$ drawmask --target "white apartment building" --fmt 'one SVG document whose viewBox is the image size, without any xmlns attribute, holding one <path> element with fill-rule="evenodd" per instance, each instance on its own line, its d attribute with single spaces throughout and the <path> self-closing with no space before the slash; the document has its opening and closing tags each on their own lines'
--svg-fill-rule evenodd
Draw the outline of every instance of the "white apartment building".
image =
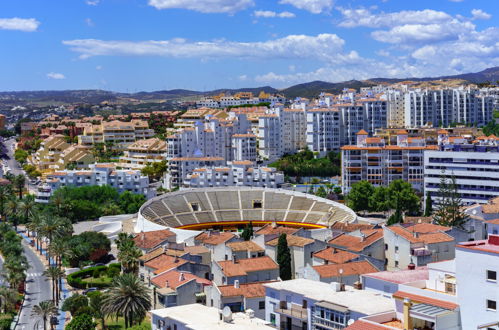
<svg viewBox="0 0 499 330">
<path fill-rule="evenodd" d="M 319 108 L 308 110 L 306 113 L 307 124 L 306 139 L 308 149 L 315 152 L 318 152 L 321 157 L 326 156 L 330 151 L 339 150 L 341 141 L 340 142 L 341 131 L 340 118 L 341 114 L 339 110 L 335 108 Z"/>
<path fill-rule="evenodd" d="M 306 133 L 307 129 L 306 114 L 303 109 L 285 109 L 281 106 L 272 109 L 266 114 L 259 117 L 258 137 L 259 141 L 259 155 L 263 158 L 272 161 L 277 160 L 285 154 L 293 154 L 306 147 Z"/>
<path fill-rule="evenodd" d="M 225 165 L 225 160 L 221 157 L 197 157 L 179 157 L 170 159 L 168 163 L 168 171 L 164 174 L 163 183 L 163 187 L 170 190 L 174 188 L 182 186 L 184 181 L 194 170 L 198 168 L 213 167 L 219 167 Z"/>
<path fill-rule="evenodd" d="M 461 88 L 437 89 L 433 90 L 425 89 L 410 90 L 404 94 L 404 121 L 405 127 L 440 126 L 448 127 L 452 123 L 471 123 L 479 126 L 484 125 L 492 119 L 492 115 L 494 108 L 494 96 L 480 95 L 479 91 L 471 88 L 459 87 Z"/>
<path fill-rule="evenodd" d="M 433 146 L 426 146 L 423 138 L 409 138 L 406 130 L 400 130 L 397 135 L 397 145 L 387 145 L 384 139 L 377 137 L 369 137 L 366 131 L 362 130 L 357 133 L 357 143 L 354 145 L 348 145 L 341 148 L 343 162 L 342 163 L 342 188 L 344 193 L 348 193 L 353 184 L 363 180 L 367 180 L 376 186 L 386 186 L 395 180 L 401 179 L 412 184 L 413 188 L 422 192 L 423 190 L 424 172 L 424 162 L 423 162 L 425 151 L 436 148 Z"/>
<path fill-rule="evenodd" d="M 484 203 L 493 198 L 499 196 L 499 138 L 494 136 L 486 137 L 480 137 L 472 141 L 472 138 L 456 137 L 449 137 L 447 131 L 441 130 L 438 135 L 439 144 L 437 150 L 426 150 L 424 154 L 424 184 L 425 196 L 428 191 L 436 205 L 439 199 L 438 194 L 442 175 L 450 182 L 452 175 L 455 178 L 458 192 L 464 204 L 468 205 Z"/>
<path fill-rule="evenodd" d="M 458 299 L 461 311 L 461 320 L 463 329 L 497 329 L 499 326 L 499 288 L 498 283 L 499 263 L 499 235 L 489 235 L 488 239 L 484 240 L 460 243 L 456 247 L 456 274 Z"/>
<path fill-rule="evenodd" d="M 158 138 L 149 138 L 151 139 L 139 140 L 128 146 L 124 152 L 124 155 L 120 157 L 119 166 L 125 169 L 141 169 L 149 164 L 162 161 L 166 159 L 166 142 Z"/>
<path fill-rule="evenodd" d="M 231 159 L 235 161 L 252 161 L 252 162 L 257 160 L 256 141 L 256 135 L 249 133 L 244 134 L 234 134 L 231 139 L 232 151 L 233 154 Z"/>
<path fill-rule="evenodd" d="M 121 193 L 125 191 L 129 191 L 135 194 L 141 194 L 145 196 L 149 199 L 156 195 L 155 189 L 149 187 L 149 180 L 147 176 L 143 176 L 139 170 L 116 170 L 115 164 L 92 164 L 89 170 L 66 170 L 52 173 L 48 175 L 45 181 L 39 187 L 35 201 L 43 203 L 47 203 L 54 192 L 61 187 L 70 186 L 79 187 L 96 185 L 100 186 L 107 185 L 117 189 Z"/>
<path fill-rule="evenodd" d="M 388 108 L 387 115 L 387 128 L 399 128 L 404 127 L 405 113 L 405 101 L 404 92 L 399 90 L 386 90 L 381 97 L 382 99 L 386 99 Z"/>
<path fill-rule="evenodd" d="M 190 188 L 216 187 L 231 186 L 247 186 L 273 188 L 280 188 L 284 181 L 284 173 L 278 172 L 275 168 L 261 167 L 254 167 L 252 162 L 248 161 L 230 161 L 227 166 L 213 166 L 196 168 L 186 175 L 183 180 L 183 187 Z"/>
</svg>

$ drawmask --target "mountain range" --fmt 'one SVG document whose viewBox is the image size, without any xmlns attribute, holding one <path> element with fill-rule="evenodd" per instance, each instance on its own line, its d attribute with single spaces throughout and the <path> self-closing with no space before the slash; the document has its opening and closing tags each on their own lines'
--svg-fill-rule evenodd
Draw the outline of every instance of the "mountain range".
<svg viewBox="0 0 499 330">
<path fill-rule="evenodd" d="M 468 73 L 450 76 L 415 78 L 374 78 L 360 81 L 354 80 L 334 83 L 322 81 L 315 81 L 299 84 L 283 89 L 277 89 L 270 86 L 265 86 L 254 88 L 226 89 L 221 89 L 205 92 L 181 89 L 148 92 L 128 93 L 122 93 L 100 90 L 74 90 L 52 91 L 32 91 L 0 92 L 0 104 L 9 101 L 40 102 L 66 102 L 71 103 L 75 102 L 92 103 L 96 103 L 104 101 L 112 101 L 125 98 L 138 99 L 144 101 L 192 99 L 196 97 L 216 95 L 222 92 L 234 94 L 238 92 L 252 92 L 257 95 L 261 91 L 269 93 L 279 93 L 288 98 L 294 98 L 298 96 L 312 98 L 317 96 L 320 92 L 337 93 L 341 92 L 345 88 L 352 88 L 357 89 L 361 87 L 367 87 L 379 84 L 389 84 L 406 81 L 419 82 L 435 82 L 440 83 L 444 80 L 455 80 L 459 83 L 479 83 L 490 82 L 495 83 L 499 81 L 499 66 L 486 69 L 482 71 L 474 73 Z"/>
</svg>

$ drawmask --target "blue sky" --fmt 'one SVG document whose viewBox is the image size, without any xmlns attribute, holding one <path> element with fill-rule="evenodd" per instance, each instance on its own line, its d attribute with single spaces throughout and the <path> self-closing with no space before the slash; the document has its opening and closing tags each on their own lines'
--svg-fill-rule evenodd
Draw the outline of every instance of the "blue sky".
<svg viewBox="0 0 499 330">
<path fill-rule="evenodd" d="M 495 0 L 269 0 L 3 0 L 0 4 L 0 90 L 31 90 L 95 88 L 129 92 L 181 88 L 201 90 L 263 86 L 283 87 L 314 80 L 339 81 L 377 77 L 405 77 L 434 76 L 479 71 L 499 64 L 499 7 Z"/>
</svg>

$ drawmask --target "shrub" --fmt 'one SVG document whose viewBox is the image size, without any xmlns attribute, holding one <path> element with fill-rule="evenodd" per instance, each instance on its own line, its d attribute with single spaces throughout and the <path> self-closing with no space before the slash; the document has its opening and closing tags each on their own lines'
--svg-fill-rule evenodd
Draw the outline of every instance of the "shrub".
<svg viewBox="0 0 499 330">
<path fill-rule="evenodd" d="M 93 278 L 99 278 L 101 273 L 100 272 L 98 269 L 94 269 L 93 274 L 92 273 Z"/>
</svg>

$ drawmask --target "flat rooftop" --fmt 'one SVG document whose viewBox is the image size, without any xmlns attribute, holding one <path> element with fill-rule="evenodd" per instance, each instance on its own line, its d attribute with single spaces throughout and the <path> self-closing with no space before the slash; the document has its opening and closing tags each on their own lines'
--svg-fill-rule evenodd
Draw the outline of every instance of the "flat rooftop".
<svg viewBox="0 0 499 330">
<path fill-rule="evenodd" d="M 232 322 L 227 322 L 221 321 L 219 316 L 220 310 L 213 307 L 209 307 L 199 304 L 188 304 L 190 305 L 185 305 L 160 309 L 151 311 L 152 314 L 163 318 L 167 318 L 175 321 L 184 324 L 186 328 L 197 330 L 224 329 L 258 330 L 260 329 L 265 330 L 274 329 L 263 320 L 253 317 L 252 319 L 244 313 L 232 313 Z"/>
<path fill-rule="evenodd" d="M 393 310 L 393 301 L 389 298 L 384 297 L 380 294 L 372 291 L 358 290 L 350 286 L 345 286 L 345 291 L 337 291 L 331 284 L 304 279 L 296 279 L 294 280 L 284 281 L 264 284 L 265 287 L 277 290 L 283 290 L 303 295 L 303 296 L 316 301 L 324 301 L 345 307 L 352 311 L 355 311 L 364 314 L 369 315 L 391 311 Z"/>
<path fill-rule="evenodd" d="M 367 277 L 377 279 L 392 283 L 401 284 L 412 282 L 420 280 L 428 280 L 429 276 L 428 266 L 422 266 L 412 270 L 388 271 L 377 272 L 373 273 L 363 274 L 360 276 Z"/>
</svg>

